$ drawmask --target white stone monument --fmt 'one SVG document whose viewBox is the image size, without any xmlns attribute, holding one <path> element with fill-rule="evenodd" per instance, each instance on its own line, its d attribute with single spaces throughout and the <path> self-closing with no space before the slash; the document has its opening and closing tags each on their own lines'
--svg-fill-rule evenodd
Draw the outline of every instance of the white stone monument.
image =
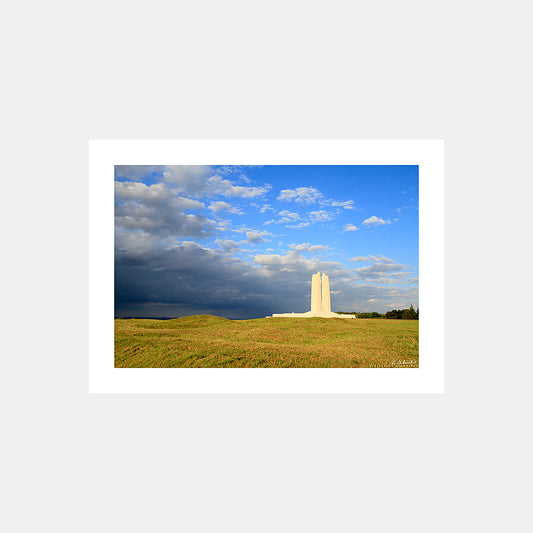
<svg viewBox="0 0 533 533">
<path fill-rule="evenodd" d="M 320 272 L 318 272 L 312 276 L 311 302 L 311 312 L 318 312 L 322 311 L 322 298 L 321 279 Z"/>
<path fill-rule="evenodd" d="M 329 278 L 326 274 L 322 274 L 322 311 L 327 313 L 331 313 L 330 293 L 329 282 Z"/>
<path fill-rule="evenodd" d="M 316 317 L 329 318 L 345 318 L 352 319 L 357 318 L 353 315 L 344 315 L 335 313 L 331 311 L 330 289 L 329 284 L 329 278 L 326 274 L 322 274 L 322 276 L 319 271 L 312 276 L 311 291 L 311 311 L 304 313 L 294 313 L 272 314 L 273 318 L 279 317 L 304 318 Z"/>
</svg>

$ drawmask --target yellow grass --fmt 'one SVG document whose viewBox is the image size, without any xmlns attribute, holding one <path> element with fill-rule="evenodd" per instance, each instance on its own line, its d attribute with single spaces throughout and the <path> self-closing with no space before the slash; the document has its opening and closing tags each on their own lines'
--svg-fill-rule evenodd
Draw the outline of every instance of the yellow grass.
<svg viewBox="0 0 533 533">
<path fill-rule="evenodd" d="M 200 315 L 169 320 L 115 319 L 115 367 L 160 367 L 168 368 L 185 367 L 344 367 L 418 367 L 418 321 L 414 320 L 295 318 L 280 318 L 245 320 L 231 320 L 208 315 Z"/>
</svg>

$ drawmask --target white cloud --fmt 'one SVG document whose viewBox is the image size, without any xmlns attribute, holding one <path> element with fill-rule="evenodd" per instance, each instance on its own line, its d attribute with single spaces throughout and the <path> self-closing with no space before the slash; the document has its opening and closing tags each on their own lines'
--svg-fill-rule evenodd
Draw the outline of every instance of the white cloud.
<svg viewBox="0 0 533 533">
<path fill-rule="evenodd" d="M 138 181 L 155 173 L 161 173 L 165 167 L 158 165 L 115 165 L 115 178 L 126 178 L 132 181 Z"/>
<path fill-rule="evenodd" d="M 314 187 L 299 187 L 294 189 L 285 189 L 281 191 L 278 200 L 293 201 L 306 205 L 317 202 L 322 206 L 341 207 L 348 210 L 352 210 L 355 209 L 353 200 L 340 201 L 331 199 L 324 198 L 324 195 L 319 190 Z"/>
<path fill-rule="evenodd" d="M 271 188 L 270 184 L 257 187 L 252 187 L 236 185 L 231 181 L 223 178 L 220 174 L 224 176 L 231 175 L 236 177 L 247 183 L 251 182 L 240 170 L 236 170 L 229 167 L 221 167 L 216 174 L 211 166 L 195 165 L 189 166 L 183 165 L 171 166 L 165 166 L 163 172 L 164 180 L 176 190 L 192 196 L 211 196 L 220 195 L 228 197 L 254 198 L 265 194 Z"/>
<path fill-rule="evenodd" d="M 333 220 L 334 218 L 331 214 L 323 210 L 319 210 L 321 211 L 313 211 L 309 213 L 309 217 L 312 222 L 323 222 Z"/>
<path fill-rule="evenodd" d="M 270 234 L 266 231 L 246 231 L 246 239 L 237 242 L 232 240 L 227 240 L 217 239 L 215 242 L 225 251 L 231 253 L 241 249 L 241 245 L 245 243 L 253 244 L 257 244 L 261 243 L 266 242 L 265 236 Z"/>
<path fill-rule="evenodd" d="M 316 267 L 316 262 L 305 258 L 296 250 L 290 250 L 286 255 L 272 254 L 265 254 L 257 255 L 253 258 L 255 263 L 269 269 L 273 269 L 279 271 L 292 271 L 294 272 L 299 270 L 304 271 L 313 271 Z"/>
<path fill-rule="evenodd" d="M 372 262 L 391 263 L 395 263 L 397 262 L 393 259 L 388 258 L 380 255 L 378 256 L 369 255 L 367 256 L 359 256 L 348 259 L 351 261 L 360 262 Z"/>
<path fill-rule="evenodd" d="M 295 189 L 286 189 L 281 191 L 279 197 L 278 195 L 278 200 L 290 201 L 294 200 L 295 202 L 305 204 L 309 204 L 317 201 L 321 196 L 322 198 L 322 193 L 317 189 L 313 187 L 299 187 Z"/>
<path fill-rule="evenodd" d="M 163 173 L 165 181 L 177 190 L 186 194 L 197 196 L 205 195 L 207 186 L 207 178 L 213 174 L 213 170 L 211 166 L 195 165 L 190 166 L 182 165 L 175 166 L 166 166 Z"/>
<path fill-rule="evenodd" d="M 371 216 L 371 217 L 363 221 L 362 223 L 369 226 L 377 226 L 389 224 L 391 223 L 391 221 L 382 219 L 375 216 Z"/>
<path fill-rule="evenodd" d="M 277 214 L 282 217 L 279 223 L 288 222 L 293 222 L 300 219 L 300 215 L 298 213 L 287 211 L 289 210 L 284 210 L 280 212 Z"/>
<path fill-rule="evenodd" d="M 239 227 L 231 229 L 232 232 L 236 233 L 240 233 L 257 232 L 264 236 L 268 235 L 272 234 L 268 232 L 265 230 L 259 230 L 255 228 L 251 228 L 246 226 L 241 226 L 243 227 Z"/>
<path fill-rule="evenodd" d="M 261 254 L 255 256 L 254 260 L 257 264 L 265 266 L 268 265 L 277 265 L 294 264 L 307 261 L 303 259 L 299 253 L 295 251 L 290 251 L 284 256 L 277 254 Z"/>
<path fill-rule="evenodd" d="M 353 270 L 359 278 L 368 280 L 391 279 L 397 279 L 406 275 L 406 266 L 398 263 L 390 264 L 392 263 L 375 263 L 372 265 L 358 268 Z"/>
<path fill-rule="evenodd" d="M 208 208 L 214 212 L 212 213 L 218 213 L 222 211 L 225 211 L 230 213 L 242 215 L 244 212 L 238 208 L 226 202 L 220 201 L 211 202 Z"/>
<path fill-rule="evenodd" d="M 306 228 L 310 226 L 311 222 L 301 222 L 297 224 L 288 225 L 286 226 L 287 228 L 296 229 L 302 229 Z"/>
<path fill-rule="evenodd" d="M 150 186 L 137 182 L 115 182 L 115 227 L 133 230 L 139 230 L 162 237 L 181 236 L 202 237 L 209 236 L 216 226 L 216 221 L 208 219 L 203 213 L 187 213 L 187 211 L 199 211 L 205 207 L 203 203 L 196 200 L 179 196 L 175 191 L 162 182 Z"/>
<path fill-rule="evenodd" d="M 247 241 L 253 244 L 265 242 L 265 240 L 263 237 L 269 234 L 268 232 L 264 231 L 258 232 L 260 231 L 250 231 L 246 232 Z"/>
<path fill-rule="evenodd" d="M 263 223 L 264 225 L 268 225 L 273 223 L 277 224 L 281 224 L 289 222 L 293 223 L 294 222 L 300 219 L 300 215 L 298 213 L 287 211 L 289 210 L 283 210 L 278 213 L 277 216 L 282 218 L 274 219 L 270 220 Z"/>
<path fill-rule="evenodd" d="M 232 240 L 226 240 L 216 239 L 216 243 L 222 248 L 224 252 L 230 253 L 234 253 L 240 249 L 240 243 L 236 242 Z"/>
<path fill-rule="evenodd" d="M 335 279 L 338 286 L 333 285 L 333 290 L 341 286 L 348 279 L 354 277 L 352 271 L 344 267 L 341 263 L 332 261 L 325 261 L 318 258 L 309 259 L 302 256 L 301 252 L 293 249 L 288 251 L 286 255 L 274 254 L 259 254 L 254 257 L 254 263 L 260 266 L 262 273 L 268 277 L 276 276 L 285 278 L 284 273 L 290 274 L 305 283 L 305 298 L 310 292 L 311 275 L 318 270 L 325 272 L 330 276 L 330 280 Z"/>
<path fill-rule="evenodd" d="M 202 202 L 192 199 L 182 197 L 176 194 L 176 192 L 163 183 L 157 183 L 149 186 L 138 182 L 115 182 L 115 199 L 119 202 L 133 202 L 154 207 L 162 207 L 170 203 L 175 207 L 182 209 L 203 209 L 205 206 Z"/>
<path fill-rule="evenodd" d="M 328 250 L 330 246 L 324 245 L 310 245 L 310 243 L 303 243 L 301 244 L 290 244 L 289 247 L 294 250 L 300 252 L 305 252 L 316 253 L 320 251 Z"/>
<path fill-rule="evenodd" d="M 347 232 L 348 231 L 355 231 L 359 229 L 353 224 L 349 223 L 344 226 L 343 231 Z"/>
<path fill-rule="evenodd" d="M 348 210 L 353 210 L 355 209 L 353 200 L 341 201 L 337 201 L 329 199 L 330 200 L 326 200 L 320 201 L 320 204 L 335 207 L 341 207 Z"/>
<path fill-rule="evenodd" d="M 288 217 L 292 219 L 299 219 L 300 217 L 301 216 L 297 213 L 291 212 L 287 210 L 283 210 L 278 213 L 279 216 L 284 216 Z"/>
<path fill-rule="evenodd" d="M 207 179 L 207 183 L 211 194 L 219 194 L 223 196 L 230 197 L 253 198 L 264 195 L 270 190 L 271 186 L 267 184 L 259 187 L 247 187 L 234 185 L 231 181 L 224 179 L 219 175 L 215 175 Z"/>
<path fill-rule="evenodd" d="M 233 165 L 229 166 L 223 166 L 217 167 L 215 173 L 226 177 L 230 176 L 234 178 L 241 179 L 247 183 L 251 183 L 251 181 L 244 173 L 241 166 L 237 165 Z"/>
</svg>

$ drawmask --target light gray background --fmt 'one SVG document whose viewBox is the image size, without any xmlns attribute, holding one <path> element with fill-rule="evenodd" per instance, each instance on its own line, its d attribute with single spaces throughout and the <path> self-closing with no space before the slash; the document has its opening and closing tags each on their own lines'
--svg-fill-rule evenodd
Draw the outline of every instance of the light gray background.
<svg viewBox="0 0 533 533">
<path fill-rule="evenodd" d="M 530 531 L 531 443 L 530 435 L 531 327 L 530 205 L 531 155 L 531 34 L 526 1 L 368 2 L 107 2 L 6 2 L 1 19 L 2 62 L 2 249 L 2 460 L 0 525 L 7 531 L 189 532 L 356 531 L 375 532 Z M 446 139 L 446 394 L 433 396 L 89 396 L 87 392 L 88 348 L 88 139 L 195 138 Z"/>
</svg>

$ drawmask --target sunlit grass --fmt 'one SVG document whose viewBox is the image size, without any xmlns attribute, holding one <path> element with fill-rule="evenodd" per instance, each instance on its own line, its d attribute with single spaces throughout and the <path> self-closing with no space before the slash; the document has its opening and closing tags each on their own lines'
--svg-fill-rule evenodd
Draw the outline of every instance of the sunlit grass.
<svg viewBox="0 0 533 533">
<path fill-rule="evenodd" d="M 208 315 L 200 315 L 169 320 L 115 319 L 115 367 L 156 367 L 160 368 L 193 367 L 231 367 L 236 368 L 265 367 L 396 367 L 400 361 L 410 362 L 409 367 L 418 367 L 418 321 L 414 320 L 295 318 L 281 318 L 246 320 L 231 320 Z"/>
</svg>

